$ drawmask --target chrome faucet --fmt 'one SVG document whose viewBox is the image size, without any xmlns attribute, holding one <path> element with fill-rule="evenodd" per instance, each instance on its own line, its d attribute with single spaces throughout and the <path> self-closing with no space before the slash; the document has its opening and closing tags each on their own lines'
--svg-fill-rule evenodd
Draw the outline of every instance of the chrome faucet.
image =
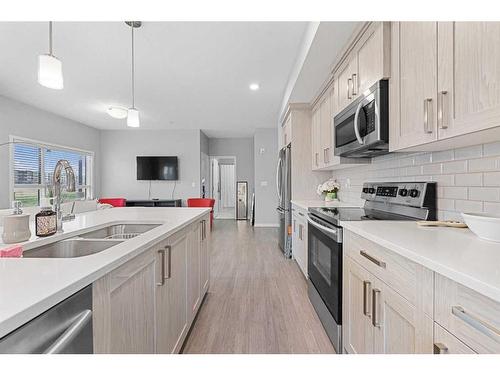
<svg viewBox="0 0 500 375">
<path fill-rule="evenodd" d="M 66 191 L 70 192 L 74 192 L 76 183 L 75 178 L 74 172 L 70 164 L 67 160 L 62 159 L 57 162 L 54 171 L 53 176 L 54 202 L 54 207 L 56 214 L 57 231 L 62 232 L 63 230 L 62 225 L 63 221 L 63 217 L 61 209 L 62 198 L 61 195 L 61 174 L 64 169 L 66 176 Z"/>
</svg>

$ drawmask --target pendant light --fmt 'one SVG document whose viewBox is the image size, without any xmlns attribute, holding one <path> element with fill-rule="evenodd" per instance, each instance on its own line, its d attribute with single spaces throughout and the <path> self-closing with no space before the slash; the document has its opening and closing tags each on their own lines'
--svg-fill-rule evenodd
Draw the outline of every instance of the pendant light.
<svg viewBox="0 0 500 375">
<path fill-rule="evenodd" d="M 132 32 L 131 35 L 131 50 L 132 54 L 131 71 L 132 100 L 132 107 L 128 109 L 127 122 L 127 126 L 132 127 L 140 127 L 139 111 L 135 107 L 135 61 L 134 38 L 134 29 L 141 27 L 142 23 L 139 21 L 127 21 L 126 24 L 131 27 Z"/>
<path fill-rule="evenodd" d="M 60 90 L 63 89 L 63 83 L 62 64 L 60 60 L 56 58 L 53 54 L 53 43 L 52 22 L 49 22 L 49 53 L 47 54 L 39 55 L 38 60 L 38 82 L 39 84 L 48 88 Z"/>
</svg>

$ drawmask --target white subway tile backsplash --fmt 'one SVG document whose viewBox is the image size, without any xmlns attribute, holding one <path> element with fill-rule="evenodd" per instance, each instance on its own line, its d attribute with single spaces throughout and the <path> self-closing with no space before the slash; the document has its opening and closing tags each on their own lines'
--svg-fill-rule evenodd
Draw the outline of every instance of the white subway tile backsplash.
<svg viewBox="0 0 500 375">
<path fill-rule="evenodd" d="M 483 144 L 483 152 L 484 156 L 487 156 L 500 155 L 500 142 L 497 142 L 493 143 Z"/>
<path fill-rule="evenodd" d="M 469 160 L 468 167 L 468 171 L 473 172 L 489 171 L 497 169 L 496 158 L 491 157 L 489 158 L 475 159 Z"/>
<path fill-rule="evenodd" d="M 469 189 L 468 200 L 487 201 L 499 201 L 500 199 L 500 188 L 480 187 L 470 187 Z"/>
<path fill-rule="evenodd" d="M 465 187 L 443 187 L 443 197 L 449 199 L 461 199 L 466 200 L 467 198 L 467 188 Z"/>
<path fill-rule="evenodd" d="M 464 174 L 457 174 L 455 177 L 455 185 L 458 186 L 482 186 L 483 184 L 483 174 L 481 173 L 466 173 Z"/>
<path fill-rule="evenodd" d="M 488 212 L 500 215 L 500 142 L 437 152 L 399 153 L 394 153 L 374 158 L 371 164 L 340 170 L 334 171 L 333 175 L 341 184 L 340 199 L 352 204 L 361 205 L 360 192 L 364 181 L 437 181 L 438 211 L 438 217 L 447 220 L 462 220 L 459 212 Z"/>
<path fill-rule="evenodd" d="M 443 173 L 465 173 L 467 170 L 467 162 L 466 160 L 464 161 L 457 161 L 445 163 L 443 163 L 442 167 Z"/>
<path fill-rule="evenodd" d="M 475 145 L 477 146 L 473 146 L 462 148 L 456 149 L 454 150 L 454 154 L 455 160 L 466 159 L 478 158 L 482 156 L 483 150 L 483 149 L 482 145 Z"/>
<path fill-rule="evenodd" d="M 500 172 L 486 172 L 483 174 L 484 186 L 500 186 Z"/>
</svg>

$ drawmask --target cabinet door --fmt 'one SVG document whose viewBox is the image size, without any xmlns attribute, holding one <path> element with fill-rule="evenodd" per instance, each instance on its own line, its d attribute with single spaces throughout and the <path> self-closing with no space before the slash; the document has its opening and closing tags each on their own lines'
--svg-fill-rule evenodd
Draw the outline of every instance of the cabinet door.
<svg viewBox="0 0 500 375">
<path fill-rule="evenodd" d="M 392 27 L 392 51 L 391 66 L 392 70 L 390 91 L 391 99 L 391 111 L 390 118 L 391 124 L 390 145 L 391 151 L 431 142 L 437 139 L 437 39 L 437 22 L 393 22 Z"/>
<path fill-rule="evenodd" d="M 306 222 L 300 215 L 300 213 L 294 215 L 292 219 L 293 221 L 293 246 L 294 257 L 299 267 L 306 278 L 307 278 L 307 227 Z"/>
<path fill-rule="evenodd" d="M 207 215 L 202 221 L 201 244 L 201 278 L 200 276 L 201 284 L 201 300 L 207 292 L 209 287 L 210 273 L 210 239 L 211 235 L 210 220 L 210 216 Z"/>
<path fill-rule="evenodd" d="M 320 168 L 320 150 L 319 152 L 320 146 L 320 109 L 319 105 L 313 110 L 312 117 L 311 131 L 312 165 L 312 169 L 315 170 Z"/>
<path fill-rule="evenodd" d="M 438 324 L 434 322 L 434 347 L 433 345 L 434 354 L 476 354 L 476 352 L 474 351 L 456 337 L 449 332 Z"/>
<path fill-rule="evenodd" d="M 359 82 L 356 75 L 358 70 L 357 63 L 357 55 L 355 54 L 340 68 L 336 79 L 337 85 L 338 108 L 337 108 L 339 112 L 346 108 L 359 92 L 358 87 L 354 86 L 355 82 Z"/>
<path fill-rule="evenodd" d="M 156 298 L 156 311 L 157 353 L 175 353 L 179 352 L 187 332 L 188 325 L 187 320 L 187 248 L 188 241 L 187 236 L 187 231 L 182 231 L 175 234 L 170 238 L 166 242 L 163 250 L 166 250 L 164 259 L 160 251 L 158 254 L 159 276 L 157 279 Z M 162 273 L 165 279 L 162 281 Z M 160 267 L 164 263 L 164 268 Z"/>
<path fill-rule="evenodd" d="M 359 81 L 358 88 L 360 93 L 362 93 L 374 84 L 381 79 L 389 77 L 390 73 L 389 69 L 390 39 L 390 22 L 382 22 L 373 29 L 368 32 L 369 36 L 360 47 L 358 53 L 358 69 L 357 76 L 354 77 L 354 87 Z"/>
<path fill-rule="evenodd" d="M 376 278 L 374 284 L 372 291 L 372 324 L 374 328 L 374 352 L 382 354 L 433 354 L 433 320 L 421 312 L 413 305 L 391 288 Z"/>
<path fill-rule="evenodd" d="M 320 109 L 320 134 L 321 144 L 320 157 L 321 161 L 320 164 L 324 167 L 330 165 L 333 153 L 331 151 L 332 131 L 332 127 L 330 99 L 330 93 L 326 92 L 323 101 L 321 102 Z"/>
<path fill-rule="evenodd" d="M 372 315 L 371 297 L 371 293 L 373 282 L 373 277 L 363 268 L 348 257 L 344 257 L 343 292 L 343 331 L 344 349 L 351 354 L 368 354 L 373 353 L 374 347 L 374 339 L 373 335 L 374 331 L 370 319 Z"/>
<path fill-rule="evenodd" d="M 139 255 L 95 282 L 93 286 L 93 314 L 94 352 L 101 354 L 135 354 L 154 353 L 155 321 L 155 259 L 153 250 Z"/>
<path fill-rule="evenodd" d="M 439 38 L 438 48 L 439 52 L 438 99 L 438 122 L 440 139 L 478 131 L 500 125 L 500 85 L 496 84 L 500 81 L 500 22 L 444 22 L 438 24 Z"/>
<path fill-rule="evenodd" d="M 201 301 L 201 280 L 200 276 L 201 266 L 201 246 L 202 226 L 202 222 L 190 225 L 187 240 L 187 283 L 188 315 L 188 322 L 190 322 L 194 319 Z"/>
</svg>

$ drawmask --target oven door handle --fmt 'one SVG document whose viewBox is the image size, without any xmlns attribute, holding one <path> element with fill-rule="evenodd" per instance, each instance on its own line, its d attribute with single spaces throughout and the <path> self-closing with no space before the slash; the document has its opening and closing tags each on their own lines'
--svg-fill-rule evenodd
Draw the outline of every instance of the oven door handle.
<svg viewBox="0 0 500 375">
<path fill-rule="evenodd" d="M 337 230 L 332 229 L 322 225 L 314 221 L 308 216 L 307 219 L 308 223 L 312 225 L 320 230 L 324 231 L 333 235 L 337 236 L 338 234 Z"/>
<path fill-rule="evenodd" d="M 358 105 L 355 113 L 354 122 L 354 129 L 356 137 L 357 140 L 360 145 L 363 145 L 364 143 L 363 139 L 361 138 L 358 125 L 359 121 L 359 114 L 363 105 L 363 104 L 362 100 Z"/>
</svg>

